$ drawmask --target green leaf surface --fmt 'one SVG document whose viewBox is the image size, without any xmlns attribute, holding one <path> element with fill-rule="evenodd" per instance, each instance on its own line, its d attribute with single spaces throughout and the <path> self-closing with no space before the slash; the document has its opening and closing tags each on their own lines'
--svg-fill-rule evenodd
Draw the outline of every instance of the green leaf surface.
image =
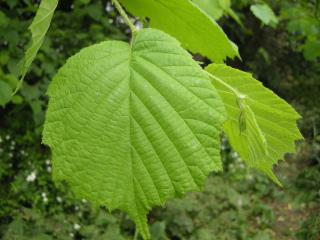
<svg viewBox="0 0 320 240">
<path fill-rule="evenodd" d="M 320 39 L 309 37 L 304 44 L 302 48 L 303 48 L 303 52 L 305 59 L 310 61 L 314 61 L 318 58 L 320 57 Z"/>
<path fill-rule="evenodd" d="M 145 29 L 135 33 L 131 45 L 118 41 L 108 41 L 88 47 L 68 60 L 66 64 L 61 68 L 49 87 L 49 106 L 44 127 L 43 142 L 51 147 L 53 155 L 53 175 L 56 180 L 66 180 L 78 197 L 90 200 L 97 205 L 107 206 L 110 210 L 120 209 L 128 213 L 136 224 L 140 233 L 146 240 L 149 236 L 146 214 L 155 205 L 163 205 L 166 199 L 181 196 L 187 192 L 201 189 L 209 172 L 221 170 L 219 135 L 225 118 L 225 108 L 206 73 L 198 66 L 189 53 L 182 48 L 177 40 L 158 30 Z"/>
<path fill-rule="evenodd" d="M 41 0 L 40 6 L 32 23 L 29 27 L 32 35 L 31 44 L 26 51 L 24 58 L 22 62 L 21 73 L 20 72 L 21 78 L 21 82 L 18 87 L 19 89 L 22 82 L 38 52 L 42 44 L 46 34 L 49 28 L 53 15 L 58 3 L 58 0 Z"/>
<path fill-rule="evenodd" d="M 9 101 L 10 103 L 12 90 L 9 84 L 5 82 L 0 80 L 0 106 L 4 107 Z"/>
<path fill-rule="evenodd" d="M 250 9 L 255 16 L 263 23 L 266 25 L 272 26 L 276 26 L 278 23 L 278 18 L 270 7 L 269 5 L 265 4 L 253 4 L 255 5 L 251 5 Z"/>
<path fill-rule="evenodd" d="M 235 56 L 239 56 L 237 47 L 231 42 L 223 31 L 215 21 L 193 3 L 189 0 L 120 0 L 127 10 L 134 15 L 143 18 L 149 18 L 151 27 L 157 28 L 166 32 L 178 39 L 184 47 L 194 53 L 199 53 L 216 62 L 223 62 L 227 57 L 234 58 Z"/>
<path fill-rule="evenodd" d="M 204 11 L 211 17 L 215 20 L 217 20 L 221 18 L 223 14 L 224 10 L 221 6 L 219 0 L 193 0 L 194 3 L 200 8 Z"/>
<path fill-rule="evenodd" d="M 239 25 L 243 26 L 243 25 L 238 15 L 232 10 L 231 5 L 231 1 L 229 0 L 193 0 L 194 3 L 211 17 L 215 20 L 219 19 L 225 14 L 229 16 L 235 20 Z"/>
<path fill-rule="evenodd" d="M 234 150 L 238 152 L 244 161 L 250 166 L 265 172 L 271 178 L 276 182 L 281 185 L 277 178 L 272 171 L 272 167 L 280 159 L 282 159 L 285 153 L 291 153 L 295 152 L 295 141 L 303 138 L 297 127 L 296 122 L 301 116 L 287 103 L 270 90 L 266 88 L 258 81 L 253 78 L 251 74 L 220 64 L 211 64 L 206 69 L 211 75 L 212 82 L 218 91 L 225 105 L 228 115 L 228 119 L 224 125 L 224 130 Z"/>
</svg>

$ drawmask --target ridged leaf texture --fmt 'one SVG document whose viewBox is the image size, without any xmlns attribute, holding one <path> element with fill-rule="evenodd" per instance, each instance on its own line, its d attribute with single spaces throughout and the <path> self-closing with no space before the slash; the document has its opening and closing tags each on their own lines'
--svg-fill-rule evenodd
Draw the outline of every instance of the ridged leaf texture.
<svg viewBox="0 0 320 240">
<path fill-rule="evenodd" d="M 30 46 L 27 49 L 22 63 L 21 74 L 22 81 L 27 73 L 41 46 L 48 30 L 53 16 L 59 0 L 41 0 L 40 5 L 38 9 L 35 17 L 32 23 L 29 27 L 32 35 L 31 42 Z"/>
<path fill-rule="evenodd" d="M 143 18 L 149 17 L 151 27 L 157 28 L 166 32 L 178 39 L 182 44 L 186 48 L 194 53 L 199 53 L 207 57 L 216 62 L 222 63 L 227 57 L 233 58 L 238 55 L 237 47 L 231 42 L 223 31 L 216 22 L 197 6 L 189 0 L 120 0 L 127 10 L 134 15 Z"/>
<path fill-rule="evenodd" d="M 287 103 L 270 90 L 266 88 L 258 81 L 253 78 L 251 74 L 220 64 L 211 64 L 206 69 L 211 75 L 212 82 L 224 102 L 227 111 L 228 119 L 224 125 L 224 130 L 229 139 L 231 145 L 240 155 L 247 164 L 264 172 L 272 179 L 280 185 L 282 185 L 274 174 L 272 170 L 273 165 L 277 163 L 278 160 L 282 159 L 285 153 L 291 153 L 295 152 L 295 141 L 303 138 L 297 126 L 296 122 L 301 116 Z"/>
<path fill-rule="evenodd" d="M 149 235 L 146 215 L 153 205 L 163 205 L 166 199 L 181 196 L 187 192 L 201 189 L 209 172 L 221 170 L 219 137 L 225 117 L 225 107 L 207 75 L 192 58 L 190 54 L 182 48 L 177 40 L 158 30 L 144 29 L 135 33 L 131 44 L 119 41 L 108 41 L 88 47 L 69 59 L 54 78 L 48 90 L 49 104 L 43 134 L 43 142 L 51 147 L 53 156 L 53 171 L 54 179 L 67 181 L 78 197 L 90 200 L 97 205 L 107 206 L 110 210 L 120 209 L 128 213 L 135 223 L 144 239 L 148 239 Z"/>
</svg>

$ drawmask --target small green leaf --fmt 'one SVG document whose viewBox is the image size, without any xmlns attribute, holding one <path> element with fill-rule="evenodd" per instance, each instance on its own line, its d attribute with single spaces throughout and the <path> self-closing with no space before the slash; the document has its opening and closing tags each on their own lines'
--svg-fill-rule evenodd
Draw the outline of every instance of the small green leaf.
<svg viewBox="0 0 320 240">
<path fill-rule="evenodd" d="M 151 238 L 151 239 L 156 240 L 168 240 L 168 238 L 166 236 L 166 223 L 164 221 L 158 222 L 159 221 L 155 222 L 150 226 Z"/>
<path fill-rule="evenodd" d="M 273 11 L 270 7 L 269 5 L 265 4 L 253 4 L 255 5 L 251 5 L 250 9 L 255 16 L 263 23 L 266 25 L 272 26 L 273 27 L 277 25 L 278 23 L 278 19 Z"/>
<path fill-rule="evenodd" d="M 9 101 L 10 103 L 11 98 L 12 90 L 9 84 L 3 81 L 0 81 L 0 106 L 4 107 Z"/>
<path fill-rule="evenodd" d="M 0 11 L 0 28 L 6 28 L 8 26 L 9 20 L 4 12 Z"/>
<path fill-rule="evenodd" d="M 181 196 L 187 192 L 201 189 L 209 172 L 222 170 L 220 155 L 220 142 L 219 137 L 225 117 L 224 106 L 206 74 L 192 58 L 190 54 L 181 47 L 179 42 L 161 31 L 152 29 L 144 29 L 135 33 L 131 45 L 118 41 L 108 41 L 88 47 L 68 60 L 66 64 L 61 68 L 49 87 L 49 103 L 43 135 L 43 142 L 51 147 L 53 155 L 53 175 L 55 180 L 66 180 L 78 197 L 90 200 L 96 204 L 106 206 L 111 210 L 120 209 L 128 213 L 137 225 L 140 234 L 147 240 L 149 235 L 146 215 L 154 205 L 163 205 L 166 199 Z"/>
<path fill-rule="evenodd" d="M 318 58 L 320 58 L 320 40 L 315 37 L 316 38 L 309 37 L 306 41 L 303 46 L 303 52 L 305 59 L 310 61 L 314 61 Z"/>
<path fill-rule="evenodd" d="M 13 96 L 12 97 L 12 101 L 11 99 L 12 103 L 13 103 L 18 105 L 22 103 L 23 103 L 23 98 L 21 96 L 17 95 Z"/>
<path fill-rule="evenodd" d="M 244 161 L 250 166 L 265 172 L 268 176 L 280 185 L 282 185 L 272 171 L 272 167 L 280 159 L 282 159 L 285 153 L 291 153 L 295 152 L 295 141 L 303 138 L 297 127 L 296 122 L 301 116 L 286 102 L 271 91 L 266 88 L 258 81 L 253 78 L 252 75 L 232 68 L 225 65 L 215 64 L 211 64 L 205 69 L 211 74 L 212 82 L 218 91 L 225 105 L 228 115 L 228 119 L 224 125 L 224 130 L 234 150 L 238 152 Z M 239 98 L 241 103 L 239 105 Z"/>
<path fill-rule="evenodd" d="M 186 48 L 194 53 L 199 53 L 216 62 L 223 62 L 227 57 L 232 58 L 239 55 L 237 47 L 230 41 L 218 24 L 195 4 L 189 0 L 120 0 L 127 10 L 134 15 L 143 18 L 149 18 L 151 27 L 157 28 L 166 32 L 178 39 L 182 44 Z"/>
<path fill-rule="evenodd" d="M 21 73 L 21 80 L 15 92 L 20 88 L 22 82 L 38 52 L 42 44 L 46 34 L 49 28 L 53 15 L 58 3 L 58 0 L 41 0 L 40 6 L 32 23 L 29 28 L 32 35 L 31 44 L 26 51 L 25 56 L 22 62 Z"/>
<path fill-rule="evenodd" d="M 244 27 L 244 26 L 240 18 L 236 12 L 235 12 L 231 7 L 225 10 L 225 11 L 227 14 L 229 16 L 234 20 L 242 27 Z"/>
<path fill-rule="evenodd" d="M 9 6 L 11 9 L 15 7 L 18 3 L 18 0 L 11 0 L 6 2 Z"/>
</svg>

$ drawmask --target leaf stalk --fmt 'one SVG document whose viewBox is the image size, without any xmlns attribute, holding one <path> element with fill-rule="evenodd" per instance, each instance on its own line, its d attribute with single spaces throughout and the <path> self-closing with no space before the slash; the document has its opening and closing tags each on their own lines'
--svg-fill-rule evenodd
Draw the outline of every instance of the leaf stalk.
<svg viewBox="0 0 320 240">
<path fill-rule="evenodd" d="M 127 15 L 125 11 L 121 5 L 118 1 L 119 0 L 112 0 L 112 2 L 117 10 L 124 20 L 131 30 L 132 32 L 136 32 L 137 30 L 137 29 L 131 21 L 128 15 Z"/>
<path fill-rule="evenodd" d="M 242 94 L 230 85 L 226 83 L 226 82 L 219 78 L 215 76 L 208 72 L 206 73 L 210 76 L 209 77 L 223 85 L 236 95 L 236 96 L 239 100 L 243 100 L 247 97 L 246 96 Z"/>
</svg>

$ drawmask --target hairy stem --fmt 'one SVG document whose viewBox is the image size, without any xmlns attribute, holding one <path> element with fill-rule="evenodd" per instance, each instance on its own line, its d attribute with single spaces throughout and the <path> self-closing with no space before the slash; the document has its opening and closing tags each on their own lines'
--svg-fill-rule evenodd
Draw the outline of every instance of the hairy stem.
<svg viewBox="0 0 320 240">
<path fill-rule="evenodd" d="M 131 30 L 133 32 L 137 31 L 136 27 L 134 25 L 131 21 L 126 13 L 118 1 L 119 0 L 112 0 L 113 3 L 115 7 L 124 20 Z"/>
<path fill-rule="evenodd" d="M 139 233 L 137 227 L 136 227 L 133 240 L 138 240 L 138 237 Z"/>
</svg>

